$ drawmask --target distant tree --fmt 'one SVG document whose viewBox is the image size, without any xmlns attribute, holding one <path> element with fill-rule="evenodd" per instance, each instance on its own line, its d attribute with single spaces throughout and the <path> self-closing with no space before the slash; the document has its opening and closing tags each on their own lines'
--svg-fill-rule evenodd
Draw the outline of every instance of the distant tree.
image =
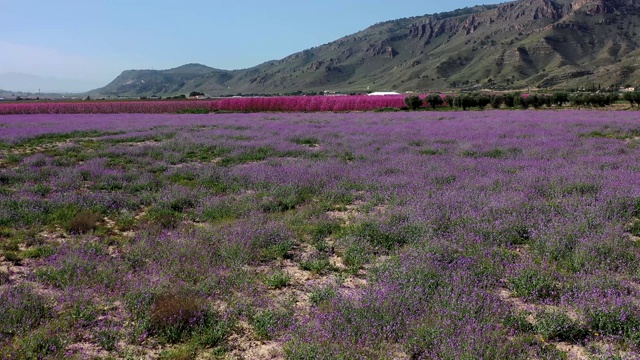
<svg viewBox="0 0 640 360">
<path fill-rule="evenodd" d="M 572 95 L 569 99 L 573 106 L 581 106 L 586 104 L 586 97 L 584 94 L 578 93 L 574 93 L 576 94 L 572 94 Z"/>
<path fill-rule="evenodd" d="M 493 109 L 499 109 L 504 102 L 504 97 L 501 95 L 492 95 L 490 98 L 490 104 Z"/>
<path fill-rule="evenodd" d="M 513 94 L 514 98 L 514 105 L 515 107 L 519 107 L 523 109 L 528 109 L 530 105 L 530 102 L 528 98 L 529 97 L 525 98 L 520 92 L 516 92 Z"/>
<path fill-rule="evenodd" d="M 534 97 L 531 102 L 531 105 L 535 107 L 536 108 L 540 108 L 544 106 L 548 107 L 552 106 L 553 102 L 553 97 L 548 95 L 542 94 L 536 94 L 538 95 L 534 95 Z"/>
<path fill-rule="evenodd" d="M 591 106 L 604 107 L 612 104 L 620 98 L 615 94 L 603 94 L 593 93 L 589 94 L 581 93 L 579 94 L 575 94 L 570 97 L 570 101 L 576 106 L 584 106 L 582 105 Z"/>
<path fill-rule="evenodd" d="M 625 101 L 629 101 L 632 107 L 635 104 L 640 104 L 640 92 L 636 91 L 632 92 L 628 92 L 624 93 L 623 98 Z"/>
<path fill-rule="evenodd" d="M 420 108 L 423 104 L 423 100 L 417 96 L 409 96 L 404 99 L 404 101 L 408 108 L 412 110 L 416 110 Z"/>
<path fill-rule="evenodd" d="M 463 109 L 465 111 L 469 108 L 473 107 L 477 107 L 478 105 L 477 97 L 473 95 L 461 95 L 459 98 L 459 104 Z"/>
<path fill-rule="evenodd" d="M 442 98 L 439 94 L 431 94 L 426 98 L 426 102 L 434 109 L 435 109 L 439 106 L 441 106 L 444 102 Z"/>
<path fill-rule="evenodd" d="M 204 96 L 205 94 L 201 92 L 193 91 L 189 94 L 189 97 L 193 97 Z"/>
<path fill-rule="evenodd" d="M 569 101 L 569 95 L 565 92 L 557 92 L 552 95 L 553 103 L 560 107 L 564 105 L 565 103 Z"/>
<path fill-rule="evenodd" d="M 445 97 L 445 101 L 448 107 L 453 108 L 455 105 L 455 100 L 456 98 L 452 95 L 448 95 Z"/>
<path fill-rule="evenodd" d="M 513 108 L 515 105 L 515 99 L 516 97 L 514 93 L 508 93 L 504 95 L 504 102 L 505 106 L 509 108 Z"/>
<path fill-rule="evenodd" d="M 610 105 L 610 101 L 607 95 L 599 94 L 592 94 L 590 97 L 590 104 L 593 106 L 606 107 L 604 106 Z"/>
<path fill-rule="evenodd" d="M 483 94 L 478 94 L 480 95 L 476 95 L 476 106 L 477 106 L 481 109 L 483 109 L 491 103 L 491 99 L 489 95 Z"/>
</svg>

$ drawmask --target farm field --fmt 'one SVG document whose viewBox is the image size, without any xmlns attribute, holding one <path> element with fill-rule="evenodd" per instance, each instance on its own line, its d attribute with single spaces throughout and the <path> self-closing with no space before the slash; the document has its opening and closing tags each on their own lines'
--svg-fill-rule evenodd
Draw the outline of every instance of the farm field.
<svg viewBox="0 0 640 360">
<path fill-rule="evenodd" d="M 366 111 L 388 107 L 399 108 L 405 106 L 403 95 L 398 96 L 293 96 L 228 98 L 209 100 L 171 100 L 109 101 L 29 102 L 30 101 L 0 103 L 0 115 L 33 114 L 103 114 L 136 113 L 158 114 L 163 113 L 198 112 L 271 112 L 276 111 L 289 112 L 334 111 Z"/>
<path fill-rule="evenodd" d="M 637 112 L 559 111 L 328 113 L 37 115 L 0 115 L 0 359 L 66 358 L 260 359 L 639 359 L 640 355 L 640 116 Z"/>
</svg>

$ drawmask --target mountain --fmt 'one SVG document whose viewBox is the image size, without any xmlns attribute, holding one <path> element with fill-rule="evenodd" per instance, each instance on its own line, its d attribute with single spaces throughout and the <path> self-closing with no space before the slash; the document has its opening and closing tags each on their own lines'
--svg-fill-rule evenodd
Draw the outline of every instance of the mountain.
<svg viewBox="0 0 640 360">
<path fill-rule="evenodd" d="M 92 92 L 97 94 L 134 96 L 182 94 L 198 91 L 211 95 L 237 94 L 268 94 L 332 90 L 348 92 L 372 90 L 416 91 L 434 89 L 486 87 L 505 88 L 539 87 L 544 88 L 600 85 L 605 87 L 640 83 L 640 36 L 640 0 L 520 0 L 491 6 L 479 6 L 443 13 L 383 22 L 325 45 L 309 49 L 276 61 L 270 61 L 249 69 L 228 71 L 192 64 L 169 70 L 126 71 L 107 86 Z"/>
<path fill-rule="evenodd" d="M 0 75 L 0 86 L 5 89 L 9 89 L 13 92 L 48 93 L 53 93 L 84 92 L 99 85 L 97 81 L 92 81 L 69 79 L 62 79 L 51 77 L 43 77 L 31 74 L 15 73 L 5 73 Z"/>
<path fill-rule="evenodd" d="M 126 95 L 155 95 L 178 94 L 188 93 L 195 90 L 206 88 L 208 93 L 224 93 L 227 88 L 224 83 L 233 79 L 235 72 L 215 69 L 199 64 L 188 64 L 180 67 L 168 70 L 131 70 L 125 71 L 109 84 L 103 88 L 90 92 L 105 95 L 113 96 Z"/>
</svg>

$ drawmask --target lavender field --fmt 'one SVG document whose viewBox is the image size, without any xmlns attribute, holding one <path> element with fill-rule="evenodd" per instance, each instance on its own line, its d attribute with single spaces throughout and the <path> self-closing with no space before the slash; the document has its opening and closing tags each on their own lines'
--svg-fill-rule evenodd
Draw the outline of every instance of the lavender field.
<svg viewBox="0 0 640 360">
<path fill-rule="evenodd" d="M 5 359 L 282 359 L 640 359 L 640 117 L 636 112 L 592 111 L 487 111 L 479 112 L 347 113 L 270 113 L 195 115 L 0 115 L 0 358 Z"/>
</svg>

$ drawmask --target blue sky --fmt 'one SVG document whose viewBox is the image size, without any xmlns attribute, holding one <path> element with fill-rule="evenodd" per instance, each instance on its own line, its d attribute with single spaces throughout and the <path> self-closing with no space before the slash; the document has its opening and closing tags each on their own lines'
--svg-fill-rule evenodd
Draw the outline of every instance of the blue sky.
<svg viewBox="0 0 640 360">
<path fill-rule="evenodd" d="M 75 81 L 78 87 L 103 86 L 126 69 L 166 69 L 189 63 L 199 63 L 221 69 L 235 69 L 251 67 L 269 60 L 278 59 L 308 48 L 324 44 L 363 29 L 378 22 L 451 10 L 481 3 L 497 3 L 501 1 L 459 0 L 436 1 L 346 0 L 305 1 L 301 0 L 153 0 L 0 0 L 0 75 L 7 73 L 24 73 Z"/>
</svg>

